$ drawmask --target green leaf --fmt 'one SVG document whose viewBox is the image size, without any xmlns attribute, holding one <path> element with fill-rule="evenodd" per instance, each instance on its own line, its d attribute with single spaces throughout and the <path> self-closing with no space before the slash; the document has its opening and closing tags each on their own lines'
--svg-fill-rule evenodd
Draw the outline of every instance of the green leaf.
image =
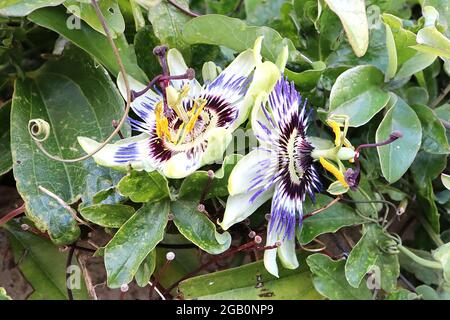
<svg viewBox="0 0 450 320">
<path fill-rule="evenodd" d="M 424 300 L 449 300 L 450 298 L 450 294 L 444 290 L 440 290 L 440 289 L 436 290 L 428 286 L 424 285 L 419 285 L 416 289 L 417 294 Z"/>
<path fill-rule="evenodd" d="M 253 47 L 255 40 L 260 36 L 264 36 L 264 40 L 262 44 L 262 55 L 274 63 L 283 49 L 287 44 L 290 54 L 289 56 L 291 61 L 295 60 L 298 54 L 291 40 L 283 38 L 276 30 L 266 27 L 261 27 L 249 26 L 239 19 L 224 16 L 211 14 L 198 17 L 191 20 L 186 24 L 183 30 L 184 40 L 191 44 L 196 44 L 201 43 L 224 46 L 234 50 L 240 52 Z"/>
<path fill-rule="evenodd" d="M 361 57 L 366 53 L 368 47 L 369 39 L 368 23 L 366 13 L 364 0 L 325 0 L 331 10 L 335 12 L 339 17 L 342 23 L 349 41 L 356 56 Z"/>
<path fill-rule="evenodd" d="M 9 102 L 0 107 L 0 176 L 8 172 L 12 167 L 12 160 L 10 142 L 11 137 L 10 136 L 10 119 L 11 103 Z"/>
<path fill-rule="evenodd" d="M 302 89 L 302 92 L 309 91 L 315 88 L 320 78 L 324 71 L 325 71 L 326 67 L 325 63 L 320 61 L 312 63 L 313 69 L 306 70 L 298 73 L 285 69 L 285 74 L 289 80 L 294 81 L 296 85 Z"/>
<path fill-rule="evenodd" d="M 246 21 L 251 25 L 256 25 L 261 26 L 266 25 L 280 16 L 280 11 L 281 7 L 285 1 L 283 0 L 273 0 L 269 1 L 263 0 L 245 0 L 244 3 L 245 3 Z"/>
<path fill-rule="evenodd" d="M 397 58 L 397 52 L 395 43 L 395 39 L 392 31 L 389 25 L 388 24 L 384 24 L 386 31 L 386 45 L 389 59 L 388 60 L 388 65 L 387 69 L 385 73 L 385 80 L 386 82 L 394 77 L 396 73 L 398 65 Z"/>
<path fill-rule="evenodd" d="M 424 283 L 428 285 L 440 285 L 443 280 L 442 270 L 433 269 L 423 266 L 410 258 L 404 254 L 405 253 L 400 252 L 399 257 L 400 264 L 402 269 L 412 274 L 419 280 Z M 409 248 L 407 249 L 411 251 L 416 255 L 424 259 L 428 260 L 433 261 L 433 257 L 430 253 L 426 251 Z"/>
<path fill-rule="evenodd" d="M 180 279 L 190 273 L 198 269 L 202 263 L 199 254 L 198 248 L 183 248 L 180 249 L 156 247 L 156 270 L 160 270 L 167 262 L 166 256 L 169 251 L 175 254 L 175 258 L 169 265 L 165 267 L 165 271 L 160 276 L 160 282 L 163 287 L 167 288 Z M 172 234 L 166 233 L 164 240 L 161 242 L 172 244 L 172 241 L 167 241 L 168 236 L 174 237 L 183 239 L 179 241 L 175 241 L 175 244 L 189 244 L 189 241 L 180 234 Z M 176 288 L 170 293 L 178 294 L 178 290 Z"/>
<path fill-rule="evenodd" d="M 76 136 L 87 136 L 101 141 L 112 132 L 111 123 L 112 119 L 119 119 L 122 113 L 123 101 L 115 86 L 103 68 L 98 65 L 82 51 L 75 47 L 70 50 L 66 50 L 63 57 L 49 61 L 44 67 L 34 73 L 33 78 L 18 79 L 16 83 L 11 114 L 11 144 L 15 178 L 19 192 L 26 203 L 28 215 L 42 232 L 48 231 L 53 240 L 58 244 L 67 244 L 78 238 L 80 230 L 70 213 L 53 199 L 39 190 L 39 186 L 46 188 L 69 204 L 76 202 L 81 196 L 87 197 L 86 190 L 90 190 L 93 195 L 105 187 L 106 180 L 112 183 L 116 174 L 109 169 L 98 167 L 92 159 L 77 163 L 67 164 L 52 160 L 39 151 L 28 131 L 28 122 L 32 119 L 44 119 L 50 124 L 51 132 L 48 140 L 42 144 L 50 153 L 63 158 L 74 158 L 84 154 L 78 144 Z M 124 126 L 124 135 L 130 131 Z"/>
<path fill-rule="evenodd" d="M 56 6 L 64 2 L 66 0 L 3 0 L 0 6 L 0 15 L 7 16 L 12 16 L 23 17 L 40 8 L 51 6 Z"/>
<path fill-rule="evenodd" d="M 422 208 L 421 212 L 427 219 L 431 225 L 434 231 L 439 234 L 440 232 L 440 216 L 435 200 L 436 198 L 434 194 L 433 187 L 431 179 L 427 179 L 423 184 L 418 185 L 418 192 L 417 194 L 419 203 Z"/>
<path fill-rule="evenodd" d="M 358 65 L 372 65 L 387 75 L 389 67 L 389 51 L 386 43 L 387 35 L 387 31 L 385 25 L 381 23 L 378 25 L 379 16 L 375 16 L 370 19 L 374 21 L 370 27 L 369 42 L 369 46 L 365 55 L 359 58 L 355 56 L 350 45 L 346 42 L 338 43 L 338 48 L 329 54 L 325 61 L 329 67 L 350 67 Z"/>
<path fill-rule="evenodd" d="M 203 250 L 211 254 L 220 254 L 229 248 L 231 243 L 231 236 L 228 232 L 218 233 L 215 224 L 203 213 L 198 211 L 198 201 L 179 200 L 171 203 L 171 210 L 174 216 L 174 222 L 180 232 L 184 236 Z"/>
<path fill-rule="evenodd" d="M 418 31 L 417 35 L 416 40 L 418 44 L 411 47 L 419 51 L 432 54 L 439 56 L 442 58 L 450 58 L 450 41 L 447 37 L 437 30 L 437 28 L 433 25 L 427 25 L 426 21 L 425 27 Z M 426 7 L 425 10 L 429 8 L 436 12 L 437 16 L 439 14 L 434 8 L 430 7 Z"/>
<path fill-rule="evenodd" d="M 447 283 L 450 283 L 450 243 L 445 243 L 447 244 L 442 245 L 438 248 L 432 252 L 432 254 L 435 260 L 439 261 L 442 265 L 444 278 Z"/>
<path fill-rule="evenodd" d="M 311 279 L 311 275 L 306 267 L 304 254 L 299 255 L 300 267 L 295 270 L 290 270 L 282 269 L 279 278 L 270 275 L 265 269 L 262 261 L 248 264 L 238 267 L 191 278 L 180 283 L 179 289 L 184 299 L 215 300 L 282 300 L 306 299 L 311 300 L 321 299 L 321 297 L 314 289 Z"/>
<path fill-rule="evenodd" d="M 242 157 L 242 155 L 233 154 L 235 155 L 226 156 L 220 169 L 214 173 L 214 177 L 211 184 L 208 189 L 209 178 L 207 171 L 197 171 L 185 178 L 181 185 L 178 196 L 181 199 L 188 200 L 199 201 L 202 194 L 207 187 L 207 192 L 204 199 L 208 199 L 212 197 L 222 197 L 228 195 L 228 190 L 227 188 L 229 175 L 230 175 L 233 168 Z"/>
<path fill-rule="evenodd" d="M 165 1 L 148 1 L 147 7 L 148 9 L 148 18 L 152 25 L 156 36 L 158 37 L 161 42 L 185 52 L 189 45 L 184 40 L 182 34 L 186 24 L 191 18 L 181 11 Z M 189 0 L 174 0 L 177 4 L 188 9 L 189 9 Z"/>
<path fill-rule="evenodd" d="M 154 47 L 158 46 L 160 44 L 160 40 L 155 36 L 152 25 L 146 25 L 137 32 L 134 39 L 134 46 L 138 63 L 139 65 L 145 72 L 150 78 L 160 73 L 161 73 L 161 65 L 160 65 L 157 57 L 151 53 Z"/>
<path fill-rule="evenodd" d="M 315 215 L 303 220 L 301 231 L 298 231 L 297 236 L 301 244 L 306 244 L 310 242 L 319 235 L 331 232 L 335 232 L 341 228 L 347 226 L 362 224 L 366 221 L 365 219 L 355 213 L 354 209 L 344 204 L 338 202 L 327 209 Z M 314 205 L 308 198 L 304 204 L 304 210 L 305 214 L 321 208 L 329 203 L 334 199 L 320 193 L 316 198 L 316 202 Z"/>
<path fill-rule="evenodd" d="M 418 298 L 417 294 L 408 290 L 401 288 L 394 291 L 388 293 L 384 300 L 414 300 L 418 299 Z"/>
<path fill-rule="evenodd" d="M 450 175 L 444 174 L 445 173 L 441 174 L 441 180 L 444 186 L 449 190 L 450 190 Z"/>
<path fill-rule="evenodd" d="M 378 217 L 378 213 L 382 208 L 382 204 L 370 203 L 374 200 L 379 200 L 378 198 L 372 189 L 366 176 L 362 174 L 360 184 L 356 190 L 349 190 L 348 195 L 355 201 L 363 201 L 363 203 L 356 203 L 355 205 L 357 210 L 364 216 L 369 217 L 376 218 Z"/>
<path fill-rule="evenodd" d="M 402 137 L 392 143 L 377 148 L 380 160 L 382 174 L 388 182 L 392 183 L 400 179 L 408 169 L 412 163 L 420 147 L 422 136 L 422 130 L 420 122 L 415 112 L 401 99 L 397 97 L 392 97 L 392 105 L 384 117 L 376 132 L 376 142 L 379 143 L 388 139 L 392 132 L 397 131 L 401 132 Z"/>
<path fill-rule="evenodd" d="M 431 109 L 425 105 L 420 105 L 416 104 L 411 106 L 416 113 L 420 120 L 423 132 L 422 137 L 422 149 L 429 153 L 436 154 L 448 154 L 450 150 L 447 139 L 446 132 L 445 128 L 439 119 Z"/>
<path fill-rule="evenodd" d="M 152 275 L 154 272 L 156 265 L 156 249 L 151 251 L 139 267 L 137 273 L 136 271 L 135 278 L 136 282 L 140 287 L 144 287 L 148 285 Z"/>
<path fill-rule="evenodd" d="M 418 72 L 422 71 L 429 66 L 436 60 L 437 56 L 429 53 L 418 52 L 412 57 L 402 64 L 397 74 L 395 79 L 407 78 Z"/>
<path fill-rule="evenodd" d="M 441 172 L 446 168 L 447 162 L 447 155 L 439 154 L 432 154 L 422 151 L 420 151 L 417 155 L 411 167 L 411 170 L 415 181 L 418 186 L 424 186 L 428 180 L 433 180 L 438 177 Z"/>
<path fill-rule="evenodd" d="M 165 201 L 144 204 L 117 232 L 105 248 L 105 266 L 107 273 L 107 283 L 110 288 L 118 288 L 123 284 L 127 284 L 132 281 L 142 263 L 149 254 L 163 238 L 166 225 L 168 220 L 169 206 L 169 201 Z"/>
<path fill-rule="evenodd" d="M 111 0 L 104 0 L 97 2 L 102 13 L 113 38 L 115 38 L 119 35 L 123 34 L 125 29 L 125 23 L 118 4 L 117 1 Z M 77 0 L 65 0 L 64 5 L 68 10 L 68 11 L 77 17 L 82 19 L 94 29 L 102 34 L 106 35 L 104 30 L 94 8 L 91 3 L 81 3 Z"/>
<path fill-rule="evenodd" d="M 446 103 L 435 109 L 434 110 L 435 114 L 441 119 L 444 120 L 446 120 L 450 119 L 450 103 Z"/>
<path fill-rule="evenodd" d="M 151 172 L 131 170 L 118 184 L 117 187 L 119 193 L 130 198 L 134 202 L 152 202 L 161 200 L 170 197 L 170 193 L 167 179 L 156 171 Z"/>
<path fill-rule="evenodd" d="M 342 73 L 337 79 L 331 90 L 329 111 L 330 115 L 346 115 L 350 117 L 350 126 L 357 127 L 366 123 L 388 103 L 389 99 L 389 94 L 381 89 L 383 82 L 383 74 L 373 66 L 366 65 L 364 66 L 357 66 Z"/>
<path fill-rule="evenodd" d="M 347 281 L 344 274 L 345 260 L 332 261 L 327 255 L 319 254 L 318 253 L 309 256 L 306 261 L 313 275 L 313 282 L 316 290 L 324 296 L 332 300 L 372 300 L 372 295 L 369 289 L 364 284 L 357 288 L 351 287 Z"/>
<path fill-rule="evenodd" d="M 95 205 L 84 207 L 79 211 L 83 218 L 98 225 L 109 228 L 119 228 L 133 215 L 135 211 L 133 207 L 125 205 L 119 204 L 95 204 Z"/>
<path fill-rule="evenodd" d="M 87 52 L 91 54 L 111 72 L 116 77 L 120 70 L 115 58 L 113 51 L 106 37 L 96 31 L 82 21 L 79 29 L 69 29 L 67 25 L 67 16 L 63 8 L 43 8 L 36 11 L 29 15 L 28 19 L 39 25 L 52 30 L 58 33 L 68 39 Z M 114 40 L 118 49 L 125 68 L 128 74 L 142 83 L 146 83 L 148 79 L 142 70 L 138 66 L 133 48 L 129 45 L 123 35 Z"/>
<path fill-rule="evenodd" d="M 18 223 L 10 222 L 5 226 L 9 233 L 9 239 L 11 243 L 14 259 L 23 274 L 34 290 L 28 299 L 35 300 L 63 300 L 67 299 L 66 275 L 66 269 L 67 253 L 61 253 L 58 248 L 48 240 L 32 233 L 23 231 Z M 78 279 L 74 278 L 72 291 L 75 299 L 85 300 L 89 299 L 87 293 L 85 285 L 81 274 L 77 274 L 81 277 Z M 75 288 L 79 284 L 79 289 Z"/>
<path fill-rule="evenodd" d="M 429 100 L 429 96 L 428 92 L 425 88 L 417 86 L 412 86 L 414 87 L 410 87 L 405 90 L 405 96 L 406 102 L 410 105 L 420 104 L 425 105 L 427 104 Z"/>
<path fill-rule="evenodd" d="M 416 44 L 416 35 L 412 32 L 403 28 L 402 20 L 395 16 L 385 13 L 382 16 L 384 21 L 391 29 L 395 44 L 397 56 L 397 60 L 398 66 L 402 65 L 406 61 L 413 57 L 417 52 L 409 47 Z"/>
<path fill-rule="evenodd" d="M 386 291 L 393 291 L 396 287 L 397 282 L 400 272 L 400 267 L 397 255 L 387 253 L 383 250 L 383 246 L 386 246 L 390 239 L 379 226 L 372 224 L 365 228 L 363 236 L 352 250 L 345 264 L 345 274 L 348 281 L 351 286 L 358 288 L 366 274 L 370 271 L 375 271 L 375 278 L 378 275 L 381 279 L 381 287 Z M 374 270 L 375 266 L 378 270 Z"/>
<path fill-rule="evenodd" d="M 10 296 L 7 294 L 6 290 L 2 287 L 0 287 L 0 301 L 12 300 Z"/>
</svg>

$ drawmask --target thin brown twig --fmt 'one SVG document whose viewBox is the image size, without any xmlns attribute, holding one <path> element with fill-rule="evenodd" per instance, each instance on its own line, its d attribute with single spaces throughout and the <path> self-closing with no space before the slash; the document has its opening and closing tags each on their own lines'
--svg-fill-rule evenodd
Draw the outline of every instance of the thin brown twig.
<svg viewBox="0 0 450 320">
<path fill-rule="evenodd" d="M 185 8 L 177 3 L 173 0 L 167 0 L 167 2 L 181 11 L 187 15 L 188 15 L 192 17 L 197 17 L 201 16 L 200 14 L 196 13 L 193 12 L 186 8 Z"/>
<path fill-rule="evenodd" d="M 149 299 L 151 300 L 153 296 L 154 291 L 156 286 L 158 285 L 161 278 L 167 269 L 170 264 L 172 260 L 166 259 L 166 260 L 163 266 L 158 272 L 154 278 L 154 280 L 151 285 L 149 291 Z"/>
<path fill-rule="evenodd" d="M 450 91 L 450 84 L 448 84 L 444 89 L 442 93 L 431 103 L 430 107 L 433 108 L 437 107 L 439 104 L 446 96 Z"/>
<path fill-rule="evenodd" d="M 326 205 L 325 206 L 307 214 L 303 216 L 303 220 L 304 220 L 313 216 L 314 216 L 319 213 L 323 211 L 324 211 L 332 206 L 338 202 L 343 198 L 340 195 L 338 196 Z"/>
<path fill-rule="evenodd" d="M 77 252 L 76 257 L 79 265 L 82 272 L 88 293 L 93 300 L 98 300 L 98 298 L 90 276 L 89 272 L 87 268 L 87 257 L 84 255 Z M 78 247 L 74 246 L 74 247 L 78 249 Z"/>
</svg>

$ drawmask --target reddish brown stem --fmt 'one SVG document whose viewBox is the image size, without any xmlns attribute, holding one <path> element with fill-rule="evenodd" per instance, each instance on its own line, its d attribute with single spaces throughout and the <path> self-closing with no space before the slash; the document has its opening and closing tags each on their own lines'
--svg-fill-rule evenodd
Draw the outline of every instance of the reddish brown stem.
<svg viewBox="0 0 450 320">
<path fill-rule="evenodd" d="M 21 206 L 7 214 L 3 217 L 0 220 L 0 227 L 16 217 L 24 213 L 25 211 L 25 203 L 21 205 Z"/>
<path fill-rule="evenodd" d="M 49 239 L 51 239 L 49 235 L 46 233 L 44 233 L 33 227 L 29 226 L 28 227 L 26 230 L 23 231 L 27 231 L 32 233 L 43 238 L 51 240 Z"/>
<path fill-rule="evenodd" d="M 238 247 L 231 248 L 225 252 L 213 258 L 206 262 L 190 273 L 184 276 L 169 287 L 165 290 L 164 294 L 170 293 L 179 283 L 194 276 L 207 267 L 221 259 L 228 257 L 237 253 L 243 251 L 254 248 L 255 247 L 259 244 L 257 241 L 253 240 L 249 242 L 242 245 Z"/>
<path fill-rule="evenodd" d="M 158 272 L 154 279 L 151 286 L 150 285 L 149 294 L 149 298 L 151 301 L 154 291 L 155 287 L 157 286 L 161 278 L 167 269 L 170 264 L 172 260 L 166 260 L 165 264 L 163 266 Z M 165 291 L 164 294 L 165 296 Z"/>
</svg>

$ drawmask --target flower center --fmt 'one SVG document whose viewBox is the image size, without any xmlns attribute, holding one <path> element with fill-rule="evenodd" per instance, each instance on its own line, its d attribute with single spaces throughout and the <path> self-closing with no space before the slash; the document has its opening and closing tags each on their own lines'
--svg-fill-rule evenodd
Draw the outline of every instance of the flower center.
<svg viewBox="0 0 450 320">
<path fill-rule="evenodd" d="M 167 104 L 169 108 L 168 112 L 164 112 L 164 105 L 162 101 L 157 104 L 155 112 L 156 122 L 156 134 L 163 140 L 176 146 L 192 142 L 209 127 L 211 120 L 211 115 L 205 108 L 207 104 L 207 100 L 202 98 L 196 98 L 191 100 L 187 104 L 185 98 L 188 96 L 189 86 L 185 86 L 179 93 L 172 87 L 167 87 Z"/>
</svg>

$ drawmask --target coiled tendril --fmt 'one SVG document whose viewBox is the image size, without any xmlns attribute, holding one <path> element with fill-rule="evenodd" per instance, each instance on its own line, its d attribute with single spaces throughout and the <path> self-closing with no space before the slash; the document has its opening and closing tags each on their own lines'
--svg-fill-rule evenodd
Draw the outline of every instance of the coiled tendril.
<svg viewBox="0 0 450 320">
<path fill-rule="evenodd" d="M 48 157 L 53 160 L 66 163 L 74 163 L 88 159 L 97 153 L 107 145 L 120 131 L 126 120 L 131 107 L 131 103 L 132 99 L 130 87 L 127 74 L 118 50 L 111 36 L 111 34 L 96 0 L 91 0 L 91 2 L 101 23 L 107 37 L 109 43 L 113 50 L 114 55 L 120 71 L 123 76 L 126 92 L 127 99 L 124 113 L 117 125 L 115 129 L 106 140 L 102 143 L 92 152 L 84 156 L 72 159 L 65 159 L 52 155 L 43 147 L 42 143 L 46 141 L 50 135 L 51 129 L 49 123 L 41 119 L 33 119 L 29 121 L 28 128 L 29 133 L 40 150 L 42 152 Z"/>
</svg>

